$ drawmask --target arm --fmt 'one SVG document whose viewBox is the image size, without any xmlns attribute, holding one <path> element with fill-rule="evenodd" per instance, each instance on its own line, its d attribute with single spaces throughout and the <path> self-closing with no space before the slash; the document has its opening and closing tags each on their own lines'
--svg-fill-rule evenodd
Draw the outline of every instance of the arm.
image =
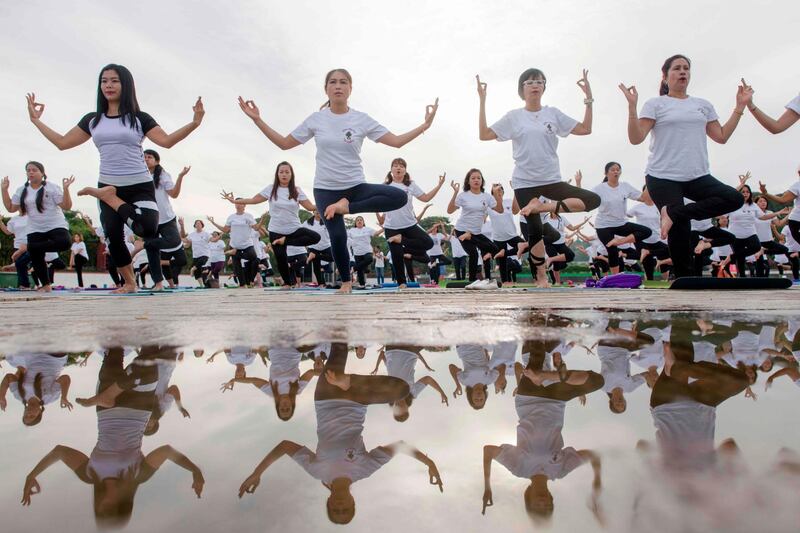
<svg viewBox="0 0 800 533">
<path fill-rule="evenodd" d="M 298 444 L 288 440 L 284 440 L 273 448 L 256 467 L 252 473 L 241 485 L 239 491 L 239 499 L 246 493 L 253 494 L 260 483 L 260 477 L 272 464 L 285 455 L 293 456 L 303 447 Z"/>
<path fill-rule="evenodd" d="M 182 187 L 183 179 L 190 170 L 192 166 L 187 166 L 182 169 L 178 176 L 173 188 L 167 193 L 172 199 L 177 199 L 180 194 Z"/>
<path fill-rule="evenodd" d="M 68 375 L 64 375 L 59 377 L 56 381 L 61 387 L 60 406 L 69 410 L 72 410 L 73 406 L 68 399 L 68 395 L 71 384 L 71 379 Z"/>
<path fill-rule="evenodd" d="M 0 218 L 0 231 L 1 231 L 7 235 L 11 236 L 14 234 L 8 228 L 2 220 L 2 218 Z"/>
<path fill-rule="evenodd" d="M 483 466 L 484 484 L 483 505 L 482 514 L 485 514 L 486 507 L 489 507 L 493 505 L 493 501 L 491 485 L 491 462 L 500 454 L 500 447 L 492 445 L 485 445 L 483 448 Z"/>
<path fill-rule="evenodd" d="M 303 200 L 298 202 L 302 207 L 308 211 L 312 212 L 316 211 L 316 205 L 314 204 L 309 200 Z"/>
<path fill-rule="evenodd" d="M 439 392 L 442 402 L 449 406 L 447 396 L 441 387 L 435 379 L 429 376 L 424 376 L 418 381 L 428 386 L 429 386 Z"/>
<path fill-rule="evenodd" d="M 4 206 L 9 213 L 13 213 L 19 211 L 19 205 L 13 204 L 11 196 L 9 192 L 9 186 L 10 184 L 9 179 L 6 175 L 0 182 L 0 191 L 2 194 L 2 198 Z"/>
<path fill-rule="evenodd" d="M 79 127 L 75 126 L 68 131 L 64 136 L 48 127 L 40 120 L 44 110 L 45 104 L 35 102 L 35 96 L 32 92 L 26 96 L 27 100 L 27 106 L 30 120 L 43 136 L 60 150 L 64 150 L 76 147 L 88 140 L 91 137 Z"/>
<path fill-rule="evenodd" d="M 381 361 L 382 362 L 386 363 L 385 352 L 386 351 L 382 348 L 379 353 L 379 355 L 376 361 L 376 363 L 375 367 L 371 373 L 369 374 L 374 375 L 378 372 L 380 365 Z"/>
<path fill-rule="evenodd" d="M 399 452 L 412 457 L 428 467 L 429 481 L 431 485 L 438 485 L 440 492 L 443 492 L 443 486 L 438 469 L 434 461 L 418 449 L 402 441 L 401 441 L 378 448 L 383 452 L 393 456 Z"/>
<path fill-rule="evenodd" d="M 188 238 L 188 236 L 185 230 L 185 225 L 183 217 L 178 217 L 179 233 L 182 240 L 186 241 Z"/>
<path fill-rule="evenodd" d="M 416 216 L 416 220 L 418 224 L 424 216 L 426 212 L 431 206 L 433 204 L 428 204 L 423 207 L 423 208 L 421 212 Z"/>
<path fill-rule="evenodd" d="M 444 173 L 438 177 L 438 182 L 436 186 L 429 192 L 424 194 L 417 197 L 420 201 L 424 202 L 428 202 L 432 200 L 438 193 L 441 188 L 445 182 L 446 172 L 442 172 Z"/>
<path fill-rule="evenodd" d="M 198 98 L 192 109 L 193 113 L 193 117 L 192 121 L 170 134 L 168 134 L 159 126 L 152 128 L 145 134 L 148 139 L 158 146 L 165 148 L 170 148 L 187 137 L 191 133 L 200 126 L 205 112 L 201 97 Z"/>
<path fill-rule="evenodd" d="M 222 226 L 218 224 L 215 222 L 213 217 L 208 216 L 207 219 L 210 222 L 218 229 L 224 233 L 229 233 L 230 229 L 230 226 Z"/>
<path fill-rule="evenodd" d="M 476 75 L 477 87 L 479 98 L 479 139 L 483 141 L 496 140 L 497 138 L 496 134 L 492 129 L 488 127 L 486 118 L 485 107 L 487 84 L 480 81 L 479 75 Z"/>
<path fill-rule="evenodd" d="M 240 198 L 237 200 L 232 192 L 227 192 L 223 190 L 220 196 L 224 199 L 228 201 L 233 204 L 241 204 L 250 205 L 259 204 L 267 201 L 268 199 L 263 196 L 259 193 L 250 198 Z"/>
<path fill-rule="evenodd" d="M 5 411 L 7 406 L 6 395 L 11 383 L 19 380 L 16 375 L 11 373 L 7 373 L 4 377 L 0 383 L 0 411 Z"/>
<path fill-rule="evenodd" d="M 458 210 L 458 206 L 456 206 L 456 199 L 459 193 L 460 188 L 460 184 L 456 183 L 455 181 L 451 181 L 451 187 L 453 190 L 453 194 L 447 208 L 447 214 L 451 214 Z"/>
<path fill-rule="evenodd" d="M 282 150 L 287 150 L 298 146 L 302 143 L 290 135 L 283 136 L 274 130 L 261 119 L 259 110 L 254 101 L 250 100 L 245 101 L 241 96 L 238 99 L 239 107 L 254 123 L 265 136 L 274 144 Z"/>
<path fill-rule="evenodd" d="M 453 394 L 454 398 L 462 394 L 462 388 L 457 375 L 460 369 L 454 364 L 450 364 L 448 368 L 451 376 L 456 386 Z"/>
<path fill-rule="evenodd" d="M 154 450 L 147 455 L 144 460 L 149 465 L 155 470 L 158 470 L 167 459 L 177 465 L 192 473 L 193 479 L 192 487 L 199 498 L 201 496 L 204 484 L 204 479 L 201 470 L 187 457 L 169 445 L 164 445 Z"/>
<path fill-rule="evenodd" d="M 426 106 L 425 120 L 423 124 L 401 135 L 396 135 L 389 132 L 380 137 L 377 142 L 395 148 L 400 148 L 426 131 L 431 125 L 438 109 L 438 98 L 435 99 L 435 104 Z"/>
<path fill-rule="evenodd" d="M 707 135 L 714 141 L 720 144 L 725 144 L 729 139 L 735 130 L 741 117 L 744 113 L 744 109 L 750 102 L 753 93 L 752 89 L 743 83 L 738 88 L 736 98 L 736 105 L 729 119 L 724 125 L 720 125 L 719 121 L 713 121 L 708 123 L 706 127 Z"/>
<path fill-rule="evenodd" d="M 381 213 L 375 213 L 378 224 L 378 225 L 383 226 L 385 222 L 385 214 Z"/>
<path fill-rule="evenodd" d="M 190 415 L 182 403 L 181 394 L 179 388 L 175 385 L 171 385 L 166 392 L 172 396 L 175 400 L 177 406 L 183 417 L 190 418 Z"/>
<path fill-rule="evenodd" d="M 754 104 L 751 100 L 747 107 L 757 122 L 765 128 L 769 132 L 773 134 L 777 134 L 786 130 L 794 124 L 800 119 L 800 114 L 790 109 L 786 109 L 779 119 L 776 120 L 772 118 Z"/>
<path fill-rule="evenodd" d="M 63 200 L 57 205 L 65 210 L 70 210 L 73 206 L 71 196 L 69 192 L 69 187 L 73 184 L 75 180 L 74 176 L 71 176 L 62 180 L 63 196 Z"/>
<path fill-rule="evenodd" d="M 635 86 L 628 87 L 621 83 L 618 86 L 623 93 L 628 103 L 628 123 L 627 130 L 630 144 L 636 145 L 641 144 L 645 139 L 655 124 L 655 120 L 644 118 L 639 118 L 637 110 L 638 97 L 638 93 Z"/>
<path fill-rule="evenodd" d="M 57 445 L 44 457 L 38 463 L 26 477 L 21 503 L 25 506 L 30 505 L 31 500 L 31 496 L 42 492 L 36 477 L 59 460 L 76 473 L 79 468 L 88 461 L 88 457 L 77 450 L 61 445 Z"/>
<path fill-rule="evenodd" d="M 499 188 L 496 188 L 493 192 L 493 197 L 495 198 L 496 204 L 492 209 L 496 212 L 502 214 L 504 211 L 503 203 L 503 199 Z"/>
<path fill-rule="evenodd" d="M 759 186 L 761 195 L 765 197 L 769 201 L 781 204 L 785 204 L 793 201 L 797 197 L 794 193 L 790 191 L 786 191 L 780 195 L 774 195 L 767 192 L 766 184 L 760 181 L 759 182 Z"/>
<path fill-rule="evenodd" d="M 577 81 L 577 84 L 584 93 L 585 97 L 584 101 L 585 107 L 585 112 L 583 121 L 575 126 L 571 132 L 574 135 L 589 135 L 592 131 L 593 114 L 592 107 L 593 101 L 591 88 L 588 79 L 588 70 L 584 69 L 583 74 L 581 79 Z"/>
</svg>

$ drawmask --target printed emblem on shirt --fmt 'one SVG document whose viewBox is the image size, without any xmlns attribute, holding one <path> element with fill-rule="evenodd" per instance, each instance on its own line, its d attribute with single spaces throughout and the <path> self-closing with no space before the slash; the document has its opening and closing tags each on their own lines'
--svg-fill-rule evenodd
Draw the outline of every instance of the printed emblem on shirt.
<svg viewBox="0 0 800 533">
<path fill-rule="evenodd" d="M 354 462 L 356 453 L 354 448 L 348 448 L 346 451 L 346 455 L 347 461 L 352 462 Z"/>
<path fill-rule="evenodd" d="M 343 129 L 344 135 L 344 141 L 349 144 L 353 142 L 354 138 L 355 131 L 352 129 L 348 128 L 344 130 Z"/>
<path fill-rule="evenodd" d="M 556 133 L 555 128 L 552 122 L 545 122 L 544 125 L 545 129 L 548 134 L 554 134 Z"/>
</svg>

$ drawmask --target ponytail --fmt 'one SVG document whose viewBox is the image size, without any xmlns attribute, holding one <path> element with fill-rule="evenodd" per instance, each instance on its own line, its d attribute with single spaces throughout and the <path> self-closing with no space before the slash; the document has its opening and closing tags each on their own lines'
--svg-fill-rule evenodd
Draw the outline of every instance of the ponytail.
<svg viewBox="0 0 800 533">
<path fill-rule="evenodd" d="M 144 154 L 152 156 L 155 160 L 157 164 L 155 167 L 152 175 L 153 179 L 154 187 L 157 189 L 160 185 L 160 179 L 163 168 L 160 164 L 160 156 L 155 150 L 147 149 L 143 151 Z"/>
<path fill-rule="evenodd" d="M 667 83 L 666 80 L 662 80 L 660 84 L 659 90 L 659 94 L 660 96 L 667 95 L 669 92 L 669 88 Z"/>
<path fill-rule="evenodd" d="M 664 63 L 661 68 L 662 74 L 662 79 L 660 83 L 659 89 L 659 93 L 661 96 L 669 94 L 669 87 L 667 81 L 666 81 L 668 74 L 673 62 L 678 59 L 682 59 L 686 61 L 691 68 L 691 62 L 689 58 L 684 55 L 680 54 L 676 54 L 666 59 Z"/>
<path fill-rule="evenodd" d="M 27 196 L 29 184 L 27 180 L 24 186 L 20 198 L 20 215 L 23 216 L 27 215 L 26 203 L 25 201 Z"/>
</svg>

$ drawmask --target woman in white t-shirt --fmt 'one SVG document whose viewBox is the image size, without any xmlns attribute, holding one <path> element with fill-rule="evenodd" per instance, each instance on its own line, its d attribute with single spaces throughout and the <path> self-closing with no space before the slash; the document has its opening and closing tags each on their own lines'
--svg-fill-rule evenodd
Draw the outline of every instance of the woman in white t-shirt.
<svg viewBox="0 0 800 533">
<path fill-rule="evenodd" d="M 525 107 L 512 110 L 491 126 L 487 126 L 485 109 L 486 85 L 476 76 L 480 102 L 479 119 L 479 139 L 484 140 L 512 141 L 513 156 L 515 163 L 512 179 L 512 184 L 521 215 L 526 218 L 528 234 L 523 236 L 528 240 L 531 263 L 536 267 L 536 284 L 541 287 L 549 286 L 546 270 L 545 244 L 542 238 L 542 219 L 538 214 L 548 212 L 570 212 L 591 211 L 599 205 L 600 201 L 596 194 L 562 181 L 557 151 L 558 138 L 570 135 L 590 135 L 592 128 L 592 93 L 588 78 L 588 71 L 584 70 L 582 78 L 576 82 L 584 93 L 585 114 L 582 123 L 569 117 L 557 108 L 542 105 L 542 98 L 546 89 L 546 77 L 540 69 L 530 68 L 521 73 L 518 82 L 518 96 L 525 101 Z M 540 195 L 554 201 L 546 204 L 539 201 Z"/>
<path fill-rule="evenodd" d="M 192 249 L 192 263 L 191 268 L 194 272 L 194 277 L 199 284 L 204 284 L 209 270 L 205 267 L 210 254 L 209 246 L 210 238 L 210 234 L 204 229 L 205 225 L 203 221 L 199 219 L 195 220 L 193 225 L 194 231 L 187 234 L 181 218 L 179 222 L 180 233 L 184 243 Z M 213 221 L 209 220 L 213 224 L 218 227 Z"/>
<path fill-rule="evenodd" d="M 786 204 L 793 201 L 793 208 L 789 214 L 787 223 L 792 236 L 796 242 L 800 242 L 800 179 L 795 182 L 782 194 L 778 195 L 774 195 L 767 192 L 766 184 L 759 182 L 761 195 L 770 201 L 780 204 Z M 800 177 L 800 166 L 797 170 L 798 177 Z"/>
<path fill-rule="evenodd" d="M 353 226 L 346 231 L 352 243 L 353 261 L 354 259 L 353 269 L 356 273 L 358 283 L 361 288 L 365 287 L 366 281 L 366 272 L 368 272 L 373 260 L 371 238 L 379 235 L 384 232 L 384 228 L 377 230 L 365 226 L 365 222 L 362 216 L 357 216 Z"/>
<path fill-rule="evenodd" d="M 380 248 L 374 247 L 373 249 L 374 265 L 375 265 L 376 283 L 379 285 L 383 285 L 385 281 L 384 275 L 385 267 L 385 256 Z"/>
<path fill-rule="evenodd" d="M 773 256 L 784 255 L 789 261 L 789 252 L 788 248 L 776 240 L 777 231 L 774 231 L 775 219 L 767 220 L 758 217 L 756 221 L 756 231 L 760 241 L 764 253 L 757 261 L 756 265 L 758 276 L 769 277 L 770 269 L 769 265 L 768 254 Z M 773 214 L 768 208 L 768 199 L 762 195 L 757 197 L 755 203 L 759 210 L 762 216 Z M 784 210 L 784 214 L 789 214 L 789 210 Z"/>
<path fill-rule="evenodd" d="M 661 212 L 661 238 L 667 238 L 676 277 L 692 276 L 692 261 L 691 220 L 703 220 L 736 210 L 742 205 L 742 197 L 733 188 L 715 179 L 710 173 L 707 149 L 707 136 L 719 144 L 725 144 L 733 133 L 745 108 L 752 96 L 752 89 L 744 84 L 738 88 L 735 110 L 724 126 L 720 124 L 718 116 L 712 104 L 706 100 L 690 96 L 687 92 L 690 79 L 690 61 L 684 55 L 676 55 L 667 59 L 662 66 L 662 78 L 659 97 L 649 99 L 642 108 L 641 117 L 637 113 L 638 94 L 634 86 L 619 85 L 627 100 L 629 109 L 628 136 L 633 145 L 641 144 L 652 130 L 652 137 L 647 168 L 646 184 L 652 198 Z M 692 203 L 684 204 L 684 198 L 691 199 Z"/>
<path fill-rule="evenodd" d="M 145 164 L 152 176 L 159 216 L 157 236 L 142 240 L 148 257 L 149 272 L 154 282 L 153 290 L 162 290 L 164 277 L 168 279 L 170 285 L 177 284 L 174 280 L 178 275 L 172 272 L 173 268 L 180 269 L 187 263 L 183 244 L 175 213 L 171 205 L 170 199 L 177 199 L 182 189 L 183 180 L 190 170 L 191 166 L 184 167 L 179 174 L 177 180 L 173 181 L 171 175 L 160 165 L 160 156 L 155 150 L 147 149 L 144 153 Z M 170 261 L 170 267 L 164 270 L 160 261 Z M 195 278 L 200 280 L 200 269 L 196 269 Z"/>
<path fill-rule="evenodd" d="M 71 244 L 68 224 L 62 210 L 72 208 L 72 200 L 68 188 L 76 181 L 73 176 L 62 180 L 62 188 L 48 182 L 44 167 L 41 163 L 32 160 L 26 164 L 27 181 L 24 186 L 18 188 L 12 197 L 9 193 L 9 179 L 5 176 L 0 183 L 0 190 L 5 208 L 11 213 L 19 212 L 28 219 L 27 230 L 27 251 L 30 256 L 35 275 L 43 285 L 37 290 L 50 293 L 51 288 L 45 256 L 47 253 L 67 251 Z"/>
<path fill-rule="evenodd" d="M 437 222 L 427 231 L 432 241 L 433 245 L 427 250 L 427 254 L 430 259 L 429 268 L 431 283 L 438 284 L 442 266 L 453 264 L 452 260 L 446 256 L 442 248 L 442 242 L 450 242 L 450 237 L 443 222 Z"/>
<path fill-rule="evenodd" d="M 239 99 L 240 107 L 270 141 L 283 150 L 288 150 L 315 138 L 317 148 L 314 187 L 315 202 L 323 216 L 330 236 L 333 256 L 342 278 L 341 292 L 350 292 L 352 284 L 348 262 L 347 241 L 343 215 L 367 212 L 383 212 L 401 208 L 407 201 L 407 196 L 393 187 L 366 183 L 360 155 L 361 146 L 365 138 L 396 148 L 400 148 L 417 137 L 430 127 L 438 108 L 438 98 L 434 105 L 427 106 L 424 124 L 402 135 L 395 135 L 367 114 L 351 108 L 348 103 L 352 88 L 352 76 L 344 69 L 334 69 L 326 74 L 324 86 L 328 100 L 320 110 L 311 115 L 289 135 L 284 136 L 276 132 L 261 119 L 259 109 L 252 100 Z"/>
<path fill-rule="evenodd" d="M 222 238 L 222 234 L 218 231 L 213 231 L 209 240 L 209 254 L 210 252 L 208 263 L 209 270 L 208 279 L 209 284 L 212 279 L 215 280 L 217 288 L 219 287 L 219 277 L 224 268 L 225 260 L 225 251 L 227 246 L 225 242 Z"/>
<path fill-rule="evenodd" d="M 316 212 L 316 207 L 308 198 L 301 188 L 296 186 L 294 170 L 290 163 L 285 161 L 278 164 L 276 168 L 273 184 L 251 198 L 237 200 L 246 205 L 262 203 L 269 200 L 269 213 L 270 219 L 268 227 L 269 237 L 276 258 L 278 270 L 281 276 L 283 286 L 289 288 L 300 286 L 288 265 L 287 254 L 287 246 L 305 247 L 318 243 L 320 239 L 320 235 L 314 231 L 301 225 L 299 211 L 300 206 L 309 211 Z M 233 193 L 227 193 L 223 190 L 223 197 L 232 203 L 236 203 Z"/>
<path fill-rule="evenodd" d="M 7 373 L 0 384 L 0 410 L 5 411 L 7 407 L 6 393 L 9 391 L 23 404 L 22 423 L 27 426 L 32 426 L 40 423 L 47 404 L 60 400 L 60 406 L 71 411 L 74 405 L 67 399 L 72 378 L 61 374 L 67 363 L 67 355 L 62 353 L 23 353 L 21 354 L 8 354 L 6 361 L 17 370 L 13 373 Z"/>
<path fill-rule="evenodd" d="M 781 214 L 787 214 L 789 210 L 776 213 L 763 214 L 760 208 L 754 203 L 751 188 L 745 183 L 750 175 L 742 175 L 740 179 L 740 183 L 737 189 L 742 195 L 744 202 L 740 208 L 728 214 L 729 225 L 728 229 L 736 238 L 732 245 L 733 251 L 732 257 L 737 267 L 738 277 L 745 277 L 747 257 L 761 252 L 761 245 L 756 228 L 756 220 L 770 220 Z"/>
<path fill-rule="evenodd" d="M 659 267 L 663 279 L 671 267 L 671 260 L 666 240 L 660 238 L 660 213 L 649 194 L 646 185 L 642 189 L 640 202 L 627 209 L 626 216 L 635 219 L 636 223 L 651 230 L 650 236 L 637 243 L 637 250 L 647 280 L 653 280 L 655 269 Z"/>
<path fill-rule="evenodd" d="M 325 279 L 323 275 L 322 262 L 332 263 L 333 259 L 330 241 L 326 226 L 324 224 L 318 211 L 314 211 L 313 216 L 306 221 L 309 228 L 320 236 L 320 240 L 316 243 L 309 246 L 307 260 L 312 266 L 316 282 L 320 286 L 325 284 Z"/>
<path fill-rule="evenodd" d="M 412 180 L 407 170 L 407 162 L 401 158 L 397 158 L 392 161 L 390 169 L 385 178 L 385 184 L 403 191 L 407 198 L 407 202 L 399 209 L 387 212 L 383 215 L 378 214 L 378 222 L 385 228 L 385 234 L 394 265 L 405 265 L 404 254 L 410 254 L 412 259 L 426 264 L 430 262 L 427 252 L 433 244 L 430 236 L 418 224 L 418 219 L 413 207 L 413 197 L 424 202 L 431 202 L 441 188 L 445 181 L 445 175 L 440 175 L 437 184 L 429 192 L 424 192 L 420 186 Z M 399 285 L 404 286 L 407 282 L 405 269 L 399 267 L 394 274 Z"/>
<path fill-rule="evenodd" d="M 28 274 L 28 270 L 30 263 L 30 256 L 27 252 L 27 216 L 18 215 L 10 219 L 7 225 L 0 222 L 0 230 L 6 234 L 14 238 L 13 245 L 14 249 L 11 258 L 15 265 L 18 279 L 18 286 L 23 289 L 30 289 L 30 278 Z"/>
<path fill-rule="evenodd" d="M 203 103 L 199 97 L 193 108 L 193 120 L 171 134 L 166 133 L 150 115 L 141 111 L 137 99 L 133 76 L 125 66 L 110 64 L 103 67 L 98 78 L 96 111 L 86 115 L 63 136 L 45 125 L 41 120 L 45 105 L 37 102 L 33 93 L 27 95 L 29 118 L 44 137 L 61 150 L 72 149 L 92 138 L 100 154 L 100 168 L 97 188 L 87 187 L 78 191 L 78 196 L 89 195 L 99 199 L 101 218 L 115 264 L 125 280 L 125 285 L 114 292 L 136 292 L 130 253 L 125 244 L 123 228 L 127 224 L 139 237 L 152 238 L 157 237 L 158 211 L 152 179 L 144 161 L 142 143 L 145 137 L 159 146 L 170 148 L 185 138 L 200 125 L 204 115 Z"/>
<path fill-rule="evenodd" d="M 83 236 L 79 233 L 75 233 L 73 236 L 73 241 L 70 250 L 69 268 L 75 270 L 77 277 L 79 287 L 83 288 L 83 278 L 82 274 L 83 268 L 89 261 L 88 252 L 85 244 L 83 241 Z"/>
<path fill-rule="evenodd" d="M 469 282 L 477 281 L 478 261 L 479 250 L 485 262 L 489 261 L 499 250 L 492 240 L 481 233 L 483 224 L 490 208 L 499 213 L 505 212 L 499 190 L 494 190 L 492 196 L 484 191 L 485 181 L 480 170 L 473 168 L 468 171 L 465 177 L 462 192 L 459 183 L 451 182 L 453 194 L 447 209 L 448 216 L 461 209 L 458 221 L 454 225 L 456 236 L 467 253 L 469 258 L 468 266 Z M 492 280 L 481 280 L 488 285 Z"/>
<path fill-rule="evenodd" d="M 434 460 L 410 445 L 402 442 L 381 446 L 367 451 L 363 436 L 368 406 L 395 402 L 409 395 L 409 386 L 401 379 L 389 376 L 371 376 L 345 373 L 348 347 L 342 343 L 333 343 L 328 359 L 315 387 L 314 398 L 318 441 L 315 451 L 286 439 L 272 449 L 239 487 L 239 497 L 254 493 L 260 483 L 261 476 L 274 462 L 287 455 L 310 475 L 321 482 L 330 493 L 326 502 L 327 516 L 333 523 L 346 524 L 353 519 L 357 508 L 351 491 L 352 484 L 373 475 L 398 453 L 407 454 L 428 467 L 429 483 L 443 490 L 441 478 Z"/>
<path fill-rule="evenodd" d="M 494 256 L 500 272 L 501 282 L 505 285 L 511 285 L 511 277 L 509 256 L 517 253 L 520 244 L 524 242 L 519 236 L 515 219 L 515 214 L 519 211 L 514 209 L 514 198 L 504 198 L 504 187 L 496 182 L 492 187 L 492 195 L 496 192 L 503 205 L 503 213 L 489 209 L 488 213 L 492 229 L 492 240 L 499 250 Z"/>
<path fill-rule="evenodd" d="M 230 237 L 229 244 L 231 248 L 235 250 L 233 257 L 234 272 L 239 282 L 240 287 L 252 287 L 254 281 L 258 272 L 258 257 L 252 241 L 252 230 L 257 228 L 258 223 L 251 214 L 245 212 L 246 205 L 242 203 L 235 203 L 235 212 L 227 218 L 224 226 L 216 223 L 213 217 L 206 218 L 223 233 L 228 233 Z"/>
<path fill-rule="evenodd" d="M 448 241 L 450 246 L 452 259 L 455 272 L 455 279 L 459 281 L 465 280 L 467 275 L 467 267 L 468 255 L 466 251 L 463 247 L 462 242 L 458 238 L 453 227 L 448 237 Z"/>
<path fill-rule="evenodd" d="M 605 167 L 603 182 L 592 189 L 600 197 L 601 201 L 594 223 L 598 238 L 606 248 L 611 274 L 617 274 L 620 270 L 620 261 L 618 245 L 641 242 L 651 236 L 652 232 L 648 227 L 626 221 L 626 215 L 627 199 L 642 201 L 642 192 L 626 182 L 620 181 L 621 165 L 616 162 L 608 162 Z"/>
</svg>

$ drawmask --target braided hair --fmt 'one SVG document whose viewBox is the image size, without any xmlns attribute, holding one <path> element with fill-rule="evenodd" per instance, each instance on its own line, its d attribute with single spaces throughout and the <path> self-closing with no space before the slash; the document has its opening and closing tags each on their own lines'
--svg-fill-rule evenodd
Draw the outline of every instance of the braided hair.
<svg viewBox="0 0 800 533">
<path fill-rule="evenodd" d="M 24 166 L 34 165 L 43 175 L 43 180 L 41 186 L 37 192 L 35 204 L 38 212 L 42 213 L 44 210 L 43 202 L 47 176 L 46 176 L 44 167 L 40 162 L 34 161 L 30 161 Z M 27 210 L 25 201 L 27 196 L 30 183 L 27 180 L 20 197 L 20 213 L 23 217 L 27 214 Z"/>
</svg>

